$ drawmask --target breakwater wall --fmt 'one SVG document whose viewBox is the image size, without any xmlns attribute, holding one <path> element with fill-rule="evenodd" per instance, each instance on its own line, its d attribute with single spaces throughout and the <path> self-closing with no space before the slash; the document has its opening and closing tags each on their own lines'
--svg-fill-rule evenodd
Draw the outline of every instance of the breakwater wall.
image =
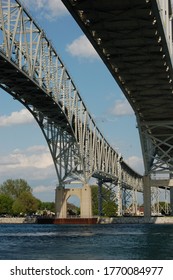
<svg viewBox="0 0 173 280">
<path fill-rule="evenodd" d="M 11 217 L 5 218 L 7 217 L 4 217 L 0 218 L 0 224 L 16 224 L 31 223 L 36 223 L 36 218 L 30 218 L 26 217 L 28 218 L 22 217 Z"/>
<path fill-rule="evenodd" d="M 147 217 L 143 217 L 139 216 L 141 217 L 120 217 L 106 218 L 102 217 L 98 218 L 98 223 L 101 224 L 108 224 L 112 223 L 119 224 L 173 224 L 173 216 L 154 217 L 150 217 L 146 218 Z"/>
</svg>

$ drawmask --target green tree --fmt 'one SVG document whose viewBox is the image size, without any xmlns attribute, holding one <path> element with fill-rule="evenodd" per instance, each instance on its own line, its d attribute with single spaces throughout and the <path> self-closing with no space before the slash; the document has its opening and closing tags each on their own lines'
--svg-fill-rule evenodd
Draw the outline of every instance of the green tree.
<svg viewBox="0 0 173 280">
<path fill-rule="evenodd" d="M 5 194 L 0 194 L 0 214 L 12 214 L 12 206 L 14 202 L 14 200 L 12 198 Z"/>
<path fill-rule="evenodd" d="M 36 212 L 38 208 L 39 200 L 34 197 L 31 192 L 22 192 L 14 202 L 12 207 L 14 214 L 21 214 L 19 213 L 26 214 L 31 214 Z"/>
<path fill-rule="evenodd" d="M 115 216 L 117 212 L 117 205 L 115 201 L 115 195 L 113 191 L 103 186 L 102 189 L 102 205 L 103 215 L 111 217 L 111 216 Z M 92 186 L 91 185 L 92 195 L 92 205 L 93 215 L 98 215 L 98 186 L 94 186 L 96 185 Z"/>
<path fill-rule="evenodd" d="M 41 210 L 50 210 L 51 212 L 55 212 L 55 202 L 43 202 L 41 201 L 39 206 L 38 209 Z"/>
<path fill-rule="evenodd" d="M 23 192 L 27 192 L 31 193 L 32 191 L 32 189 L 25 180 L 21 179 L 11 180 L 13 179 L 9 179 L 3 183 L 0 187 L 0 194 L 4 194 L 12 198 L 13 199 L 17 199 Z"/>
<path fill-rule="evenodd" d="M 92 187 L 91 185 L 92 197 L 92 209 L 93 215 L 98 215 L 98 187 L 93 185 Z"/>
</svg>

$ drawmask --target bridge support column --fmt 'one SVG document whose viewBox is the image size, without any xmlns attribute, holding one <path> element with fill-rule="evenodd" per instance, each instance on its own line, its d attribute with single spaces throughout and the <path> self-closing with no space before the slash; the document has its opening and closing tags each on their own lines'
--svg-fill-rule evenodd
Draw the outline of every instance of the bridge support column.
<svg viewBox="0 0 173 280">
<path fill-rule="evenodd" d="M 61 187 L 57 187 L 55 193 L 55 204 L 56 218 L 66 218 L 67 216 L 67 208 L 66 195 L 67 191 L 63 188 Z"/>
<path fill-rule="evenodd" d="M 117 195 L 118 199 L 118 214 L 117 212 L 118 216 L 122 216 L 123 215 L 122 202 L 122 184 L 120 180 L 118 180 L 118 191 Z"/>
<path fill-rule="evenodd" d="M 81 218 L 92 218 L 92 200 L 91 187 L 87 184 L 85 184 L 81 190 Z"/>
<path fill-rule="evenodd" d="M 103 215 L 102 208 L 102 182 L 100 179 L 98 182 L 98 215 L 101 216 Z"/>
<path fill-rule="evenodd" d="M 137 191 L 138 190 L 134 189 L 131 191 L 133 192 L 132 195 L 132 214 L 136 216 L 137 214 Z"/>
<path fill-rule="evenodd" d="M 121 153 L 118 158 L 118 183 L 117 182 L 118 190 L 117 196 L 118 200 L 118 216 L 122 216 L 123 215 L 123 211 L 122 198 L 123 200 L 122 193 L 122 168 L 121 163 L 123 160 L 122 155 L 121 157 Z"/>
<path fill-rule="evenodd" d="M 173 217 L 173 187 L 170 187 L 170 202 L 171 214 Z"/>
<path fill-rule="evenodd" d="M 81 212 L 80 217 L 83 218 L 92 218 L 92 204 L 91 187 L 88 185 L 86 184 L 81 188 L 65 189 L 61 187 L 57 187 L 56 190 L 55 198 L 56 218 L 67 218 L 67 200 L 68 200 L 70 196 L 76 195 L 80 200 L 80 208 Z"/>
<path fill-rule="evenodd" d="M 144 176 L 143 179 L 143 184 L 144 188 L 143 191 L 144 207 L 144 216 L 147 217 L 151 217 L 151 185 L 149 176 Z"/>
</svg>

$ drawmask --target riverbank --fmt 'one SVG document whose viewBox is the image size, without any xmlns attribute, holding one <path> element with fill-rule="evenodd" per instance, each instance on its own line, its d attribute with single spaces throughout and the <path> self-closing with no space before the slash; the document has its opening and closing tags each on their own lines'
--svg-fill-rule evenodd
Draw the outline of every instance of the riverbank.
<svg viewBox="0 0 173 280">
<path fill-rule="evenodd" d="M 30 223 L 34 223 L 38 222 L 36 220 L 36 218 L 26 217 L 4 217 L 0 218 L 0 224 L 17 224 Z"/>
<path fill-rule="evenodd" d="M 144 217 L 115 217 L 111 218 L 105 217 L 100 217 L 92 219 L 91 220 L 90 218 L 88 223 L 88 219 L 79 219 L 81 218 L 75 219 L 53 219 L 49 218 L 45 219 L 39 219 L 38 221 L 36 217 L 32 218 L 33 217 L 13 217 L 5 218 L 7 217 L 0 218 L 0 224 L 22 224 L 26 223 L 35 224 L 39 223 L 46 224 L 97 224 L 173 224 L 173 216 L 164 216 L 162 217 L 152 217 L 148 218 Z M 55 220 L 55 222 L 52 221 Z"/>
<path fill-rule="evenodd" d="M 129 217 L 120 217 L 106 218 L 102 217 L 98 218 L 98 223 L 101 224 L 111 224 L 109 223 L 118 224 L 173 224 L 173 216 L 169 216 L 153 217 L 145 218 L 147 217 L 140 216 L 136 217 L 133 216 Z"/>
</svg>

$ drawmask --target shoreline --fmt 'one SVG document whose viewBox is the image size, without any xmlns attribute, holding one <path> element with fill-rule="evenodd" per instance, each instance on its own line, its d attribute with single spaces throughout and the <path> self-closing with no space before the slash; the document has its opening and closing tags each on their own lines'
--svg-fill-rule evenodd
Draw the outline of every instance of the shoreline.
<svg viewBox="0 0 173 280">
<path fill-rule="evenodd" d="M 130 217 L 121 217 L 105 218 L 101 218 L 103 217 L 98 218 L 98 223 L 103 224 L 173 224 L 173 216 L 153 216 L 149 217 L 139 216 L 132 216 Z"/>
<path fill-rule="evenodd" d="M 110 218 L 106 217 L 102 217 L 94 218 L 94 222 L 90 223 L 92 222 L 87 220 L 92 220 L 92 218 L 90 219 L 84 219 L 82 220 L 81 218 L 75 219 L 74 218 L 68 219 L 59 219 L 45 218 L 37 219 L 36 217 L 32 218 L 19 217 L 15 217 L 5 218 L 7 217 L 0 218 L 0 224 L 173 224 L 173 216 L 155 217 L 149 217 L 149 218 L 138 216 L 140 217 L 134 216 L 130 217 L 114 217 Z"/>
<path fill-rule="evenodd" d="M 36 218 L 16 217 L 3 217 L 1 218 L 0 219 L 0 224 L 24 224 L 28 223 L 32 224 L 37 223 L 36 220 L 37 220 Z"/>
</svg>

